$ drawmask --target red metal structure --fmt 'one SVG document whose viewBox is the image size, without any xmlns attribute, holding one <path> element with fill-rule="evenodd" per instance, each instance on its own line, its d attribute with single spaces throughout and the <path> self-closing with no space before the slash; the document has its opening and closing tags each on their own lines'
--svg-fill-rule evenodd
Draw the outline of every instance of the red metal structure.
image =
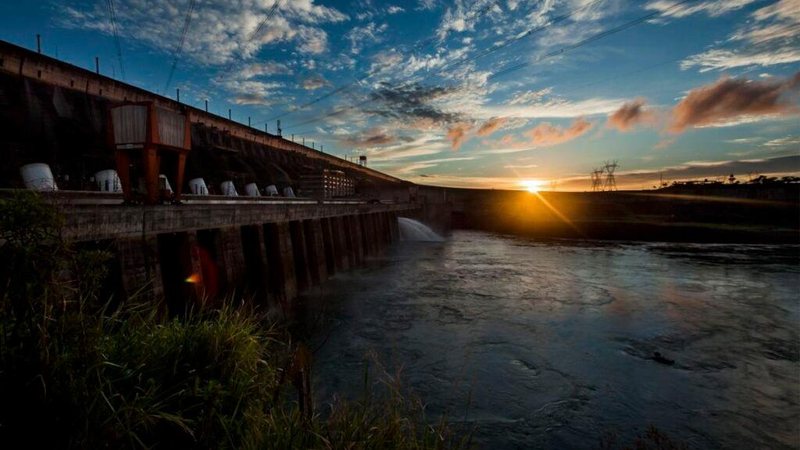
<svg viewBox="0 0 800 450">
<path fill-rule="evenodd" d="M 130 102 L 111 107 L 109 111 L 109 139 L 115 151 L 117 169 L 126 201 L 136 201 L 137 197 L 132 180 L 131 169 L 142 171 L 140 176 L 135 177 L 144 181 L 144 200 L 146 204 L 155 204 L 167 200 L 180 201 L 183 185 L 186 157 L 191 148 L 190 118 L 188 111 L 174 111 L 157 106 L 152 102 Z M 159 174 L 163 172 L 170 176 L 174 184 L 174 193 L 170 194 L 164 186 L 160 186 Z"/>
</svg>

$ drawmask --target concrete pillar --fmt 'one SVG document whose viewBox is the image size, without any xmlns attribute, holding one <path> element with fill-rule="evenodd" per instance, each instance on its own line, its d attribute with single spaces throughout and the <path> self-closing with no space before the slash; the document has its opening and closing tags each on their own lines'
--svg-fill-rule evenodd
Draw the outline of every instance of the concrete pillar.
<svg viewBox="0 0 800 450">
<path fill-rule="evenodd" d="M 155 236 L 149 236 L 145 238 L 123 238 L 115 241 L 116 249 L 120 263 L 121 276 L 124 291 L 129 296 L 136 294 L 148 300 L 162 300 L 164 293 L 159 260 L 157 240 Z"/>
<path fill-rule="evenodd" d="M 306 244 L 304 234 L 304 229 L 301 221 L 290 221 L 289 226 L 294 262 L 295 274 L 297 282 L 297 287 L 299 293 L 311 285 L 311 278 L 307 256 Z"/>
<path fill-rule="evenodd" d="M 338 217 L 333 217 L 330 219 L 331 229 L 331 233 L 337 257 L 336 262 L 337 270 L 346 270 L 353 266 L 352 259 L 353 261 L 352 251 L 348 243 L 348 233 L 343 215 Z"/>
<path fill-rule="evenodd" d="M 348 234 L 353 251 L 354 260 L 355 262 L 354 266 L 358 266 L 363 262 L 365 255 L 365 249 L 363 244 L 362 229 L 361 222 L 358 215 L 346 216 L 346 222 L 348 226 L 349 230 Z"/>
<path fill-rule="evenodd" d="M 246 284 L 248 291 L 252 293 L 260 304 L 266 306 L 269 298 L 268 268 L 268 263 L 266 253 L 266 247 L 264 243 L 263 227 L 258 225 L 241 226 L 241 237 L 247 277 Z"/>
<path fill-rule="evenodd" d="M 400 223 L 398 220 L 397 214 L 396 213 L 392 213 L 392 220 L 390 224 L 392 228 L 392 240 L 396 242 L 400 240 Z"/>
<path fill-rule="evenodd" d="M 246 266 L 240 229 L 236 227 L 225 228 L 219 229 L 219 263 L 222 267 L 221 273 L 224 273 L 225 279 L 224 288 L 235 295 L 241 295 L 244 287 L 246 270 Z"/>
<path fill-rule="evenodd" d="M 390 228 L 392 241 L 395 242 L 399 241 L 399 227 L 398 218 L 396 213 L 390 213 Z"/>
<path fill-rule="evenodd" d="M 303 220 L 303 227 L 305 236 L 305 240 L 307 263 L 310 276 L 310 285 L 318 285 L 325 281 L 328 277 L 326 257 L 321 222 L 319 219 Z"/>
<path fill-rule="evenodd" d="M 378 226 L 378 230 L 379 240 L 381 248 L 381 254 L 387 248 L 389 243 L 387 229 L 386 215 L 385 212 L 380 212 L 375 215 L 377 220 Z"/>
<path fill-rule="evenodd" d="M 366 214 L 361 214 L 355 216 L 360 228 L 361 234 L 361 243 L 363 250 L 365 256 L 369 256 L 373 255 L 371 234 L 371 230 L 368 219 Z"/>
<path fill-rule="evenodd" d="M 268 258 L 270 262 L 269 275 L 269 283 L 273 294 L 285 305 L 297 296 L 297 282 L 295 270 L 294 254 L 289 223 L 272 223 L 264 225 L 264 233 Z"/>
<path fill-rule="evenodd" d="M 357 263 L 356 251 L 352 239 L 351 227 L 350 222 L 347 216 L 339 216 L 341 217 L 336 217 L 334 233 L 338 235 L 338 239 L 343 249 L 343 253 L 342 263 L 344 269 L 357 266 L 358 262 Z"/>
<path fill-rule="evenodd" d="M 329 277 L 336 273 L 340 257 L 336 250 L 331 224 L 332 220 L 331 218 L 324 218 L 320 220 L 320 224 L 325 255 L 326 269 Z"/>
</svg>

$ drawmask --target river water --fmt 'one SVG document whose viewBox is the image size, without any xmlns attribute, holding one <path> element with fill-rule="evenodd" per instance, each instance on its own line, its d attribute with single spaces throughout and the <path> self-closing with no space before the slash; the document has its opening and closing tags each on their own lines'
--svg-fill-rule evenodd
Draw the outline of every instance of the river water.
<svg viewBox="0 0 800 450">
<path fill-rule="evenodd" d="M 338 275 L 302 300 L 316 323 L 311 345 L 315 346 L 314 385 L 318 398 L 328 398 L 333 393 L 356 398 L 363 390 L 365 361 L 374 355 L 391 371 L 400 370 L 403 385 L 426 401 L 429 415 L 447 414 L 449 421 L 474 426 L 474 440 L 481 448 L 596 448 L 602 436 L 617 435 L 617 442 L 627 443 L 651 424 L 674 439 L 695 448 L 799 448 L 800 439 L 800 246 L 783 246 L 537 241 L 479 232 L 458 231 L 441 243 L 400 242 L 366 268 Z M 669 366 L 652 359 L 656 350 L 675 363 Z"/>
</svg>

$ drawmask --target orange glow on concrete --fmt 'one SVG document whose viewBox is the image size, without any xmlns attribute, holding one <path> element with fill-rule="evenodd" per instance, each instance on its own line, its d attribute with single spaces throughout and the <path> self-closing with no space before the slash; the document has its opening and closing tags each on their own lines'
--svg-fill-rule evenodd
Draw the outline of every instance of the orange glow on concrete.
<svg viewBox="0 0 800 450">
<path fill-rule="evenodd" d="M 201 278 L 200 274 L 194 273 L 185 279 L 185 282 L 193 284 L 200 282 Z"/>
</svg>

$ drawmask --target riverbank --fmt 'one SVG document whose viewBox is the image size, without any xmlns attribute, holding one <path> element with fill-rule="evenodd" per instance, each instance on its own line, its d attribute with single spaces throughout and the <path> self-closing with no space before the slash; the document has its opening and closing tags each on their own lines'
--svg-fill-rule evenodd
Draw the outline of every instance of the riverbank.
<svg viewBox="0 0 800 450">
<path fill-rule="evenodd" d="M 448 190 L 448 200 L 452 210 L 452 228 L 457 229 L 480 230 L 540 238 L 566 238 L 645 241 L 725 243 L 800 243 L 800 192 L 797 185 L 789 185 L 778 192 L 734 189 L 717 192 L 628 191 L 624 192 L 545 192 L 535 193 L 515 191 Z"/>
</svg>

